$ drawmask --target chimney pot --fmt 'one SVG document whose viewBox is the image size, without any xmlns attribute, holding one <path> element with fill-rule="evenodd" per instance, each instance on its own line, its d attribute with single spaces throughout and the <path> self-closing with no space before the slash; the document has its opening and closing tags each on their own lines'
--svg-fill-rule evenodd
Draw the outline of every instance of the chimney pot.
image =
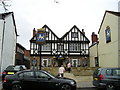
<svg viewBox="0 0 120 90">
<path fill-rule="evenodd" d="M 91 39 L 92 37 L 92 44 L 95 44 L 93 43 L 98 42 L 98 38 L 97 34 L 94 33 L 96 32 L 92 32 Z"/>
<path fill-rule="evenodd" d="M 33 32 L 33 36 L 37 35 L 36 34 L 36 31 L 34 27 Z"/>
<path fill-rule="evenodd" d="M 85 36 L 85 32 L 84 29 L 82 29 L 82 32 Z"/>
</svg>

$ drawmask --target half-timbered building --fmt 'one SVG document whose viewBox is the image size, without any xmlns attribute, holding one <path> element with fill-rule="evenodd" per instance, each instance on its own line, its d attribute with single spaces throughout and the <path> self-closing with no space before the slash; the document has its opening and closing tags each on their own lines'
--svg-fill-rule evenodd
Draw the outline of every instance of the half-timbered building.
<svg viewBox="0 0 120 90">
<path fill-rule="evenodd" d="M 66 34 L 64 34 L 60 39 L 47 25 L 43 25 L 45 26 L 41 27 L 45 29 L 46 36 L 46 40 L 45 44 L 41 45 L 37 44 L 36 41 L 36 34 L 37 32 L 34 28 L 33 32 L 33 36 L 31 40 L 30 41 L 31 60 L 31 63 L 36 60 L 36 66 L 42 65 L 43 67 L 54 66 L 60 66 L 62 64 L 66 65 L 69 61 L 73 67 L 84 66 L 85 66 L 89 63 L 88 59 L 89 55 L 89 45 L 90 41 L 88 39 L 85 35 L 85 34 L 84 30 L 80 31 L 75 24 Z M 41 58 L 40 60 L 40 56 L 41 54 Z"/>
</svg>

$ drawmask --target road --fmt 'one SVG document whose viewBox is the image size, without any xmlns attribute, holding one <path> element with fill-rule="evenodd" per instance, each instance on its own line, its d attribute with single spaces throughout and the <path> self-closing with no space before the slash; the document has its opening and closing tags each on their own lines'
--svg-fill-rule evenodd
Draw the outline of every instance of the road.
<svg viewBox="0 0 120 90">
<path fill-rule="evenodd" d="M 98 90 L 95 88 L 78 88 L 80 89 L 76 89 L 79 90 Z M 2 89 L 2 83 L 0 81 L 0 90 Z"/>
<path fill-rule="evenodd" d="M 78 88 L 80 89 L 76 89 L 79 90 L 98 90 L 95 88 Z M 2 89 L 2 82 L 0 80 L 0 90 Z"/>
<path fill-rule="evenodd" d="M 97 90 L 97 88 L 78 88 L 80 89 L 76 89 L 79 90 Z"/>
</svg>

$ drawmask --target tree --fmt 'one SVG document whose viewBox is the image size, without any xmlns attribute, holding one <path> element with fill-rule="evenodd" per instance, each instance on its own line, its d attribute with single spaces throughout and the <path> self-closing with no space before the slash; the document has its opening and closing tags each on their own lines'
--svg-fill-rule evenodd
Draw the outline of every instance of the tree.
<svg viewBox="0 0 120 90">
<path fill-rule="evenodd" d="M 11 5 L 11 0 L 0 0 L 0 5 L 3 6 L 5 12 L 8 12 L 8 9 Z"/>
</svg>

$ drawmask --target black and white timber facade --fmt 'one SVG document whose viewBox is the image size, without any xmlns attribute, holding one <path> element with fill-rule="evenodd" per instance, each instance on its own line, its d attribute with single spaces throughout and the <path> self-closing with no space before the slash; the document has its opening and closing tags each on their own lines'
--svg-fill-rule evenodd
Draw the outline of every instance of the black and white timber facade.
<svg viewBox="0 0 120 90">
<path fill-rule="evenodd" d="M 40 64 L 40 54 L 41 56 L 41 64 L 43 67 L 56 66 L 60 66 L 62 64 L 66 65 L 69 61 L 73 67 L 84 66 L 88 64 L 89 62 L 89 44 L 90 42 L 87 37 L 86 37 L 84 32 L 79 30 L 75 24 L 66 34 L 65 34 L 60 38 L 46 25 L 45 25 L 41 28 L 44 28 L 46 33 L 46 40 L 45 44 L 41 45 L 41 48 L 40 47 L 36 42 L 36 32 L 34 28 L 33 33 L 34 33 L 32 39 L 30 41 L 31 60 L 31 63 L 33 59 L 37 60 L 37 62 L 36 66 L 39 66 Z M 41 50 L 41 55 L 40 53 Z"/>
</svg>

